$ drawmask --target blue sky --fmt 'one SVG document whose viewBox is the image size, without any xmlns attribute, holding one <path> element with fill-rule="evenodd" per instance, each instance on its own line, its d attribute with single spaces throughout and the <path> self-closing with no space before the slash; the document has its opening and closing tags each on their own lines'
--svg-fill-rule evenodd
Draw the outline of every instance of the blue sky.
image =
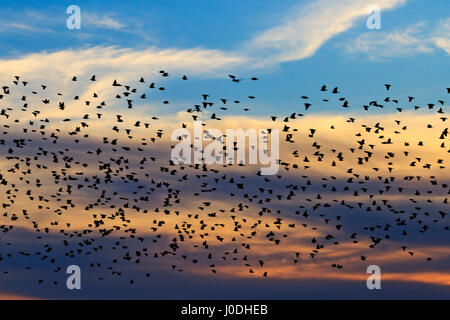
<svg viewBox="0 0 450 320">
<path fill-rule="evenodd" d="M 115 1 L 111 4 L 94 1 L 54 1 L 50 3 L 39 1 L 0 2 L 0 15 L 2 47 L 0 57 L 5 60 L 35 53 L 50 53 L 101 47 L 127 48 L 134 52 L 148 48 L 182 50 L 217 50 L 225 56 L 231 54 L 246 55 L 249 61 L 221 69 L 221 74 L 212 76 L 205 71 L 192 79 L 196 86 L 205 90 L 214 88 L 216 94 L 247 92 L 250 88 L 244 84 L 239 88 L 225 81 L 227 74 L 233 72 L 245 78 L 255 74 L 262 80 L 252 94 L 259 97 L 258 113 L 269 114 L 274 108 L 291 111 L 302 106 L 299 96 L 306 95 L 321 101 L 319 89 L 323 84 L 342 87 L 342 93 L 357 110 L 370 98 L 384 99 L 384 82 L 393 83 L 392 94 L 399 98 L 414 94 L 418 96 L 417 104 L 423 104 L 444 94 L 445 88 L 449 86 L 446 69 L 449 65 L 449 7 L 447 1 L 393 0 L 378 1 L 381 8 L 381 30 L 369 30 L 366 26 L 367 14 L 350 14 L 347 20 L 336 22 L 335 28 L 345 25 L 342 30 L 327 37 L 327 30 L 322 31 L 318 27 L 326 28 L 334 22 L 318 21 L 317 25 L 313 25 L 322 15 L 314 16 L 314 4 L 331 13 L 331 20 L 347 15 L 351 7 L 365 7 L 372 3 L 357 1 L 342 1 L 338 6 L 335 2 L 326 0 L 314 1 L 212 1 L 169 1 Z M 268 32 L 270 37 L 279 35 L 269 31 L 288 24 L 294 31 L 290 38 L 281 40 L 283 54 L 291 54 L 290 50 L 299 50 L 299 54 L 285 61 L 272 52 L 270 39 L 258 47 L 254 40 Z M 82 14 L 82 30 L 68 30 L 64 24 L 68 16 L 65 11 L 71 3 L 80 6 Z M 172 96 L 173 100 L 192 101 L 185 88 L 174 84 L 176 91 Z M 302 51 L 323 34 L 325 38 L 306 57 Z M 312 112 L 339 110 L 337 106 L 318 105 Z M 441 38 L 440 45 L 436 44 L 435 38 Z M 314 35 L 308 40 L 309 32 Z"/>
<path fill-rule="evenodd" d="M 153 0 L 151 1 L 114 1 L 114 3 L 104 3 L 96 1 L 53 1 L 49 2 L 35 1 L 0 1 L 2 24 L 14 23 L 35 28 L 26 33 L 19 29 L 2 31 L 2 39 L 11 50 L 2 50 L 1 55 L 7 56 L 14 52 L 27 53 L 45 50 L 55 50 L 73 47 L 96 45 L 113 45 L 138 48 L 152 45 L 182 48 L 200 47 L 227 50 L 235 48 L 253 36 L 282 22 L 293 10 L 314 1 L 285 1 L 281 2 L 248 0 L 243 2 L 234 0 L 220 2 L 207 0 L 170 2 Z M 437 0 L 430 2 L 419 0 L 410 0 L 396 9 L 382 12 L 382 30 L 374 31 L 381 33 L 403 28 L 421 21 L 427 21 L 432 25 L 440 19 L 447 19 L 450 11 L 446 0 Z M 74 32 L 65 28 L 66 13 L 64 9 L 73 4 L 80 6 L 83 14 L 94 15 L 100 18 L 97 24 L 84 23 L 82 30 Z M 359 34 L 367 31 L 364 16 L 353 27 L 345 32 L 337 43 L 351 40 Z M 117 25 L 101 25 L 100 21 L 103 16 L 115 21 Z M 324 46 L 323 50 L 327 50 L 331 46 Z"/>
</svg>

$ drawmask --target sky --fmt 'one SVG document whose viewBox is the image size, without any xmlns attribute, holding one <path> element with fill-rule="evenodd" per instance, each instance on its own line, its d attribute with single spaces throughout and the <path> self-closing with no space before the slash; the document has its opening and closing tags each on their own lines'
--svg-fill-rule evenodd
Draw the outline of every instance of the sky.
<svg viewBox="0 0 450 320">
<path fill-rule="evenodd" d="M 369 30 L 366 25 L 368 1 L 320 1 L 316 3 L 305 1 L 286 1 L 282 4 L 269 1 L 229 1 L 216 3 L 209 1 L 183 1 L 173 4 L 162 1 L 115 1 L 113 5 L 86 1 L 79 3 L 82 17 L 81 30 L 68 30 L 65 23 L 68 16 L 65 10 L 72 2 L 54 1 L 49 4 L 35 1 L 2 2 L 0 15 L 2 47 L 0 58 L 6 60 L 38 54 L 51 60 L 52 54 L 76 52 L 87 59 L 94 54 L 88 51 L 96 47 L 99 55 L 124 54 L 124 59 L 133 52 L 152 51 L 148 57 L 168 49 L 176 56 L 178 68 L 189 59 L 193 64 L 189 67 L 200 79 L 210 78 L 206 86 L 218 87 L 225 70 L 239 75 L 268 74 L 257 89 L 259 94 L 265 93 L 263 111 L 268 114 L 275 104 L 280 108 L 293 108 L 292 103 L 301 91 L 310 92 L 325 83 L 344 86 L 345 93 L 352 96 L 356 103 L 362 103 L 364 97 L 381 93 L 383 82 L 392 82 L 397 93 L 407 96 L 418 91 L 423 100 L 440 94 L 440 87 L 448 79 L 442 67 L 448 64 L 448 51 L 449 9 L 445 1 L 433 1 L 425 6 L 423 1 L 401 1 L 388 0 L 378 2 L 381 9 L 381 29 Z M 201 65 L 191 59 L 189 50 L 195 50 L 200 60 L 201 54 L 214 54 Z M 139 71 L 154 68 L 152 62 L 148 60 Z M 175 62 L 163 61 L 157 67 L 171 67 Z M 125 60 L 119 68 L 131 68 Z M 89 68 L 93 61 L 82 67 Z M 78 65 L 71 66 L 74 73 Z"/>
<path fill-rule="evenodd" d="M 450 298 L 450 259 L 448 217 L 440 218 L 438 212 L 448 212 L 447 197 L 450 174 L 447 168 L 449 139 L 436 139 L 449 124 L 441 119 L 448 114 L 448 97 L 450 61 L 450 8 L 446 0 L 381 0 L 377 1 L 347 0 L 270 1 L 264 0 L 230 1 L 51 1 L 0 1 L 0 84 L 10 86 L 13 93 L 2 100 L 0 109 L 11 107 L 10 116 L 1 118 L 6 144 L 1 145 L 0 173 L 9 179 L 1 203 L 11 203 L 10 211 L 20 215 L 26 209 L 39 224 L 53 230 L 44 238 L 61 268 L 73 263 L 53 222 L 70 223 L 71 232 L 89 229 L 96 249 L 78 257 L 76 261 L 83 271 L 83 290 L 68 290 L 65 285 L 66 274 L 34 252 L 46 250 L 25 216 L 14 222 L 16 230 L 0 236 L 0 298 L 56 299 L 61 298 L 224 299 Z M 394 188 L 404 188 L 406 194 L 380 194 L 372 198 L 360 191 L 360 201 L 376 206 L 386 197 L 407 214 L 417 211 L 423 220 L 404 236 L 395 216 L 386 204 L 378 215 L 366 216 L 365 208 L 350 209 L 335 202 L 329 212 L 322 205 L 301 233 L 283 224 L 284 246 L 267 244 L 262 233 L 252 240 L 252 263 L 264 258 L 268 269 L 257 268 L 259 277 L 249 277 L 247 267 L 225 259 L 214 276 L 201 251 L 190 243 L 181 249 L 200 261 L 200 265 L 188 265 L 178 256 L 147 260 L 140 265 L 121 261 L 118 268 L 127 276 L 118 277 L 105 269 L 115 256 L 114 242 L 124 240 L 131 251 L 142 250 L 142 245 L 130 239 L 122 240 L 119 232 L 103 239 L 92 226 L 91 213 L 83 208 L 97 201 L 100 190 L 77 190 L 76 196 L 57 190 L 72 183 L 66 180 L 56 181 L 37 165 L 32 174 L 20 176 L 14 161 L 39 155 L 37 162 L 65 174 L 63 153 L 86 163 L 86 175 L 103 174 L 96 161 L 118 156 L 114 149 L 95 155 L 106 136 L 132 148 L 125 156 L 141 180 L 136 185 L 117 173 L 113 184 L 101 184 L 111 198 L 114 192 L 129 199 L 156 186 L 144 173 L 150 173 L 152 178 L 169 182 L 184 195 L 182 204 L 172 203 L 171 216 L 153 212 L 156 206 L 161 208 L 168 191 L 156 190 L 148 209 L 154 217 L 126 209 L 151 253 L 164 249 L 178 233 L 172 227 L 191 222 L 193 213 L 204 214 L 209 210 L 224 210 L 227 215 L 217 219 L 228 227 L 218 232 L 226 238 L 225 242 L 210 241 L 214 255 L 234 256 L 233 230 L 229 210 L 240 202 L 248 204 L 244 219 L 254 222 L 260 219 L 272 227 L 276 216 L 257 217 L 261 206 L 231 185 L 225 185 L 208 194 L 194 195 L 207 186 L 215 185 L 212 178 L 195 178 L 196 169 L 186 168 L 192 183 L 188 188 L 179 181 L 183 168 L 171 177 L 160 169 L 168 163 L 171 145 L 170 132 L 185 122 L 190 129 L 192 117 L 184 111 L 202 102 L 202 93 L 218 105 L 220 98 L 228 98 L 227 111 L 216 110 L 222 121 L 212 121 L 212 128 L 284 128 L 283 118 L 297 112 L 298 119 L 290 122 L 302 155 L 312 160 L 311 167 L 295 172 L 280 167 L 281 178 L 271 177 L 269 187 L 255 173 L 255 168 L 228 168 L 222 172 L 245 181 L 249 194 L 257 194 L 262 185 L 286 196 L 288 183 L 301 185 L 310 179 L 314 185 L 294 201 L 274 201 L 273 210 L 281 210 L 283 218 L 301 228 L 304 218 L 294 215 L 317 202 L 317 193 L 355 204 L 359 201 L 344 192 L 335 196 L 323 186 L 325 180 L 343 190 L 348 184 L 349 168 L 372 178 L 367 187 L 373 195 L 386 185 L 379 176 L 395 176 Z M 86 112 L 94 119 L 96 111 L 71 99 L 76 95 L 91 102 L 94 91 L 108 107 L 101 122 L 88 122 L 81 144 L 73 144 L 73 125 L 62 120 L 69 117 L 79 122 Z M 128 109 L 113 96 L 123 93 L 110 85 L 116 79 L 144 91 L 152 81 L 166 89 L 147 92 L 150 100 L 134 99 L 133 109 Z M 395 145 L 380 144 L 371 163 L 360 167 L 354 165 L 364 151 L 348 152 L 362 132 L 368 144 L 392 137 Z M 346 150 L 345 159 L 337 168 L 326 166 L 317 159 L 309 130 L 315 127 L 322 150 Z M 134 122 L 150 122 L 152 138 L 160 128 L 165 134 L 145 156 L 155 156 L 157 161 L 138 168 L 142 153 L 137 147 L 150 136 L 144 129 L 131 127 Z M 327 243 L 322 256 L 310 260 L 311 237 L 320 238 L 335 232 L 335 216 L 345 215 L 342 232 L 336 236 L 339 246 Z M 383 290 L 368 290 L 366 267 L 371 263 L 383 265 Z M 397 230 L 376 251 L 368 248 L 372 231 L 367 225 L 375 226 L 377 237 L 387 223 Z M 75 4 L 81 9 L 81 29 L 68 29 L 66 8 Z M 369 29 L 366 22 L 374 12 L 367 10 L 373 4 L 380 9 L 381 29 Z M 13 140 L 25 137 L 21 129 L 26 126 L 36 129 L 24 150 Z M 294 145 L 285 142 L 280 148 L 281 158 L 295 162 Z M 39 138 L 39 129 L 62 134 L 57 145 Z M 46 198 L 47 208 L 38 207 L 25 191 L 29 188 Z M 154 219 L 165 219 L 168 224 L 159 229 L 161 240 L 148 230 Z M 60 216 L 53 210 L 71 198 L 78 205 Z M 119 111 L 127 119 L 116 134 L 110 132 Z M 42 149 L 58 154 L 65 147 L 58 165 L 42 154 Z M 368 112 L 362 108 L 371 101 L 383 102 L 388 94 L 391 100 L 382 108 L 370 107 Z M 384 137 L 378 138 L 364 126 L 375 127 L 382 122 Z M 292 264 L 293 254 L 300 251 L 305 258 L 300 267 Z M 366 239 L 354 244 L 349 237 L 356 230 Z M 78 163 L 65 168 L 74 175 L 82 169 Z M 16 75 L 30 85 L 20 86 L 11 83 Z M 209 125 L 213 111 L 206 111 L 201 117 Z M 7 159 L 9 147 L 22 159 Z M 30 110 L 19 110 L 25 94 Z M 419 204 L 410 203 L 417 190 L 421 192 Z M 115 199 L 108 202 L 122 208 L 125 199 Z M 57 101 L 65 99 L 66 111 L 58 110 Z M 415 252 L 414 258 L 399 247 L 406 245 Z M 329 269 L 332 263 L 344 264 L 344 270 Z M 410 155 L 403 155 L 406 141 L 411 142 Z M 422 222 L 433 226 L 429 232 L 421 232 Z M 3 216 L 0 225 L 12 224 L 10 216 Z M 389 164 L 389 152 L 396 154 L 395 165 Z M 106 202 L 98 212 L 113 212 Z M 407 181 L 403 177 L 418 175 L 424 179 Z M 372 258 L 362 264 L 359 256 L 368 254 Z M 34 184 L 37 178 L 43 181 L 42 190 Z M 232 82 L 229 74 L 243 80 L 238 83 Z M 132 131 L 127 138 L 124 132 L 127 124 Z M 333 222 L 323 224 L 322 213 Z M 342 109 L 343 100 L 347 100 L 350 108 Z M 168 72 L 170 77 L 162 78 L 160 70 Z M 330 92 L 335 86 L 339 88 L 338 96 Z M 304 102 L 312 103 L 311 109 L 305 110 Z M 212 201 L 212 207 L 205 208 L 204 201 Z M 245 235 L 252 233 L 245 221 Z M 415 156 L 418 167 L 409 165 Z M 372 162 L 382 171 L 374 173 Z M 37 90 L 43 95 L 33 96 L 32 90 Z M 41 104 L 44 98 L 50 99 L 50 104 Z M 263 271 L 270 273 L 268 278 L 261 277 Z M 99 246 L 109 248 L 98 254 Z M 202 242 L 191 234 L 196 245 Z M 40 111 L 38 116 L 32 114 L 31 109 Z M 430 170 L 420 166 L 431 163 Z M 394 174 L 386 169 L 395 166 Z M 98 81 L 88 80 L 95 74 Z M 150 281 L 144 276 L 151 271 Z M 319 91 L 324 84 L 327 92 Z M 180 80 L 186 74 L 189 81 Z M 391 85 L 388 93 L 385 84 Z"/>
</svg>

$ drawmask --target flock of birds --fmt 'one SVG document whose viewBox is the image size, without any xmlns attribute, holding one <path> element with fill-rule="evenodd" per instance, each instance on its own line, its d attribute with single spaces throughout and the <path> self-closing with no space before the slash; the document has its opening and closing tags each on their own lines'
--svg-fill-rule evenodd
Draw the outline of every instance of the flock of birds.
<svg viewBox="0 0 450 320">
<path fill-rule="evenodd" d="M 99 270 L 98 280 L 104 280 L 107 274 L 116 277 L 125 276 L 128 265 L 141 264 L 144 276 L 149 279 L 153 268 L 182 272 L 193 267 L 219 275 L 222 265 L 234 265 L 244 272 L 270 278 L 270 262 L 264 259 L 265 251 L 252 250 L 262 238 L 265 247 L 282 248 L 290 237 L 313 233 L 299 249 L 289 253 L 289 262 L 301 269 L 302 262 L 317 261 L 325 247 L 338 249 L 339 242 L 363 243 L 369 252 L 392 238 L 403 239 L 439 229 L 449 232 L 447 213 L 449 188 L 446 179 L 449 144 L 446 107 L 443 98 L 418 107 L 413 96 L 402 99 L 388 96 L 379 101 L 373 100 L 362 106 L 362 111 L 394 106 L 396 113 L 428 111 L 442 127 L 432 140 L 439 145 L 439 154 L 413 154 L 412 145 L 423 146 L 424 142 L 413 143 L 404 120 L 395 120 L 396 130 L 388 133 L 382 116 L 375 125 L 362 124 L 354 114 L 345 123 L 357 131 L 354 141 L 345 141 L 346 149 L 340 149 L 341 144 L 326 145 L 319 142 L 321 133 L 331 135 L 339 128 L 333 123 L 326 132 L 318 128 L 306 129 L 306 139 L 298 137 L 306 124 L 299 122 L 316 106 L 309 96 L 299 96 L 299 111 L 270 116 L 267 120 L 280 127 L 283 138 L 279 149 L 291 151 L 280 153 L 280 170 L 275 176 L 262 176 L 257 167 L 240 164 L 207 165 L 203 164 L 181 165 L 173 163 L 169 155 L 174 143 L 163 139 L 170 137 L 159 115 L 133 116 L 135 110 L 142 111 L 157 91 L 167 90 L 161 84 L 170 74 L 162 69 L 153 83 L 142 78 L 133 83 L 111 82 L 115 97 L 103 97 L 95 91 L 71 97 L 62 93 L 51 94 L 46 84 L 36 86 L 17 75 L 2 87 L 0 97 L 1 152 L 0 169 L 1 216 L 0 227 L 0 277 L 16 272 L 8 269 L 8 262 L 20 257 L 23 269 L 31 273 L 42 264 L 51 265 L 56 273 L 65 273 L 65 258 L 76 264 L 78 259 L 90 259 L 90 267 Z M 211 99 L 211 94 L 199 95 L 199 101 L 183 111 L 194 120 L 202 119 L 207 127 L 225 119 L 227 110 L 249 112 L 256 97 L 249 94 L 244 102 L 230 98 Z M 342 95 L 338 87 L 320 87 L 321 103 L 350 109 L 350 101 Z M 26 243 L 11 236 L 16 230 L 32 230 L 38 250 L 28 248 Z M 381 216 L 384 224 L 354 225 L 352 219 Z M 408 162 L 410 175 L 394 175 L 398 157 Z M 73 84 L 100 81 L 94 75 L 86 79 L 76 76 L 69 80 Z M 244 81 L 259 81 L 257 77 L 243 79 L 229 74 L 229 80 L 239 86 Z M 415 251 L 406 244 L 398 247 L 399 251 L 414 257 Z M 55 279 L 41 278 L 36 274 L 36 282 L 59 284 Z M 339 261 L 329 264 L 333 269 L 345 269 L 345 265 Z M 436 124 L 423 123 L 423 131 L 435 129 Z M 427 170 L 436 170 L 443 176 L 426 176 Z M 375 167 L 371 166 L 376 155 L 384 160 Z M 127 281 L 134 285 L 137 274 L 131 273 Z M 369 253 L 357 258 L 370 263 Z M 402 196 L 407 201 L 396 203 L 395 196 Z M 392 85 L 385 83 L 385 92 L 389 94 Z M 182 129 L 190 126 L 187 120 L 181 124 Z M 392 151 L 382 153 L 382 148 L 392 147 Z M 180 81 L 189 81 L 184 74 Z M 164 99 L 162 105 L 171 103 Z"/>
</svg>

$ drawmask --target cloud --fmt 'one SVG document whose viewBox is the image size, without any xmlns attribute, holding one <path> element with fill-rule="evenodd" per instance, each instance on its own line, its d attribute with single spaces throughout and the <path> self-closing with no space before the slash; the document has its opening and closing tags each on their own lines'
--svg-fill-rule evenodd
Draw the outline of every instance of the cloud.
<svg viewBox="0 0 450 320">
<path fill-rule="evenodd" d="M 296 10 L 294 14 L 287 18 L 285 22 L 268 30 L 257 36 L 250 42 L 249 49 L 258 51 L 263 50 L 270 52 L 266 59 L 277 62 L 282 62 L 300 60 L 312 56 L 327 41 L 333 37 L 351 28 L 358 19 L 362 17 L 368 16 L 368 6 L 367 1 L 361 0 L 347 0 L 343 1 L 323 0 L 319 0 L 310 3 Z M 380 8 L 386 10 L 395 8 L 407 2 L 404 0 L 381 0 L 376 3 Z"/>
<path fill-rule="evenodd" d="M 24 34 L 36 33 L 55 34 L 56 32 L 50 27 L 45 27 L 39 26 L 39 24 L 34 21 L 30 21 L 33 19 L 39 19 L 39 17 L 35 17 L 27 19 L 23 19 L 19 20 L 15 17 L 9 21 L 5 19 L 0 19 L 0 33 L 8 34 L 12 33 L 16 33 L 26 35 Z M 20 21 L 22 22 L 16 22 Z"/>
<path fill-rule="evenodd" d="M 100 66 L 107 66 L 109 71 L 116 73 L 120 70 L 141 70 L 155 64 L 179 67 L 182 66 L 186 69 L 210 74 L 218 69 L 236 66 L 248 68 L 260 68 L 284 62 L 304 59 L 311 56 L 328 40 L 352 27 L 359 17 L 368 16 L 366 1 L 358 0 L 333 1 L 329 0 L 317 0 L 305 5 L 297 6 L 292 9 L 295 13 L 286 18 L 281 24 L 263 32 L 248 41 L 241 44 L 241 48 L 235 51 L 228 51 L 194 48 L 185 50 L 174 48 L 165 49 L 153 47 L 145 50 L 137 49 L 99 46 L 76 50 L 67 49 L 56 52 L 43 52 L 7 61 L 3 60 L 0 64 L 17 67 L 18 72 L 31 73 L 25 68 L 20 65 L 31 66 L 35 70 L 37 66 L 42 65 L 41 72 L 48 67 L 69 70 L 73 73 L 77 73 Z M 123 31 L 127 30 L 126 25 L 114 18 L 109 14 L 102 15 L 82 12 L 82 23 L 96 27 Z M 14 29 L 21 32 L 28 31 L 39 31 L 34 20 L 41 19 L 42 13 L 31 13 L 30 17 L 31 25 L 15 24 Z M 382 9 L 392 9 L 404 4 L 407 0 L 380 0 L 377 5 Z"/>
<path fill-rule="evenodd" d="M 441 48 L 450 55 L 450 18 L 440 21 L 436 27 L 430 28 L 426 22 L 422 21 L 404 28 L 398 29 L 390 32 L 380 31 L 373 31 L 362 34 L 348 44 L 344 45 L 347 53 L 351 54 L 360 53 L 366 54 L 371 60 L 379 60 L 385 58 L 392 58 L 410 56 L 418 54 L 423 54 L 432 53 Z"/>
<path fill-rule="evenodd" d="M 205 75 L 214 76 L 231 68 L 245 63 L 248 58 L 232 54 L 226 54 L 222 51 L 197 48 L 181 50 L 175 49 L 162 49 L 154 47 L 138 50 L 109 46 L 111 47 L 98 47 L 79 49 L 70 49 L 53 52 L 44 52 L 25 55 L 14 59 L 0 59 L 0 78 L 7 79 L 19 74 L 25 80 L 30 81 L 35 80 L 44 81 L 49 87 L 49 91 L 53 88 L 64 91 L 68 95 L 78 95 L 82 98 L 95 92 L 106 95 L 113 90 L 111 84 L 114 79 L 125 82 L 135 80 L 137 76 L 153 74 L 157 75 L 159 70 L 164 69 L 174 72 L 180 72 L 192 75 Z M 78 76 L 80 80 L 90 78 L 93 74 L 97 75 L 98 82 L 83 81 L 83 86 L 75 86 L 71 80 L 74 75 Z M 146 80 L 151 80 L 149 76 Z"/>
<path fill-rule="evenodd" d="M 390 32 L 367 32 L 357 37 L 351 44 L 346 47 L 349 53 L 362 52 L 368 55 L 372 59 L 383 57 L 399 57 L 421 53 L 429 53 L 433 51 L 433 49 L 428 42 L 421 39 L 424 25 L 424 21 L 403 29 Z"/>
<path fill-rule="evenodd" d="M 436 29 L 432 37 L 432 41 L 433 40 L 435 45 L 440 48 L 447 52 L 447 54 L 450 54 L 450 18 L 446 18 L 448 19 L 441 20 Z"/>
<path fill-rule="evenodd" d="M 33 78 L 37 77 L 41 79 L 45 68 L 49 74 L 58 74 L 66 77 L 78 74 L 84 74 L 95 71 L 104 74 L 114 74 L 120 77 L 121 73 L 129 73 L 138 74 L 146 70 L 152 71 L 161 68 L 169 68 L 173 70 L 184 70 L 195 73 L 213 73 L 218 70 L 232 67 L 233 65 L 242 64 L 246 61 L 245 58 L 229 54 L 225 55 L 221 51 L 196 48 L 186 50 L 150 48 L 142 50 L 136 50 L 114 47 L 99 47 L 63 50 L 51 53 L 45 52 L 27 55 L 14 59 L 8 59 L 0 60 L 2 70 L 9 69 L 18 74 Z"/>
<path fill-rule="evenodd" d="M 101 28 L 112 29 L 117 30 L 122 29 L 127 26 L 126 25 L 111 17 L 111 15 L 106 15 L 100 16 L 94 13 L 88 13 L 82 12 L 82 23 L 88 25 L 90 25 Z"/>
</svg>

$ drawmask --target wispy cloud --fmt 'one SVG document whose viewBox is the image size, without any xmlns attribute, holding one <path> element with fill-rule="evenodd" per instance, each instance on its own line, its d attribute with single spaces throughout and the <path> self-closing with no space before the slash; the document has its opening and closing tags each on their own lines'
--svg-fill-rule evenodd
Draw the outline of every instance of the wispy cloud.
<svg viewBox="0 0 450 320">
<path fill-rule="evenodd" d="M 88 57 L 82 61 L 93 62 L 96 66 L 98 61 L 88 58 L 94 51 L 97 59 L 103 54 L 105 58 L 100 60 L 105 61 L 113 55 L 115 60 L 124 53 L 140 56 L 139 61 L 150 61 L 152 57 L 147 56 L 148 51 L 153 53 L 160 52 L 156 55 L 161 57 L 161 53 L 169 53 L 167 59 L 171 61 L 180 61 L 184 58 L 183 63 L 192 66 L 197 60 L 199 68 L 205 70 L 210 68 L 214 70 L 222 66 L 228 65 L 230 61 L 234 63 L 238 62 L 248 68 L 259 68 L 290 61 L 300 60 L 311 56 L 327 41 L 352 27 L 358 19 L 368 15 L 368 6 L 365 0 L 348 0 L 342 1 L 318 0 L 293 7 L 291 11 L 295 13 L 288 16 L 280 24 L 258 34 L 248 41 L 242 40 L 240 48 L 234 51 L 204 50 L 197 49 L 181 50 L 176 48 L 164 49 L 155 48 L 146 50 L 119 49 L 115 48 L 100 49 L 98 47 L 84 51 L 79 50 L 72 60 L 81 61 L 78 57 Z M 82 11 L 82 24 L 88 27 L 109 29 L 134 33 L 135 30 L 129 31 L 126 23 L 119 21 L 110 13 L 101 15 L 97 13 L 89 13 Z M 407 0 L 381 0 L 376 4 L 382 9 L 392 9 L 404 4 Z M 16 30 L 36 30 L 36 24 L 31 20 L 30 25 L 16 25 Z M 67 57 L 71 55 L 71 51 L 62 50 L 59 55 L 54 53 L 47 54 L 50 60 L 58 56 Z M 444 46 L 446 45 L 442 38 L 436 40 Z M 32 57 L 40 59 L 39 54 Z M 204 60 L 204 52 L 208 58 Z M 206 69 L 207 62 L 211 62 Z M 74 65 L 70 61 L 69 65 Z M 112 69 L 116 69 L 116 64 Z M 201 55 L 202 59 L 198 59 Z"/>
<path fill-rule="evenodd" d="M 355 53 L 359 52 L 367 54 L 370 59 L 386 58 L 407 56 L 422 53 L 429 53 L 433 51 L 429 41 L 425 41 L 422 37 L 423 30 L 425 23 L 421 22 L 403 29 L 397 30 L 390 32 L 368 32 L 359 36 L 349 44 L 346 45 L 346 49 L 348 53 Z"/>
<path fill-rule="evenodd" d="M 373 32 L 369 32 L 362 34 L 352 41 L 345 45 L 346 52 L 351 54 L 358 53 L 366 54 L 371 60 L 379 60 L 385 58 L 393 58 L 398 57 L 411 56 L 416 54 L 431 53 L 437 50 L 442 49 L 450 54 L 450 18 L 441 21 L 435 28 L 430 28 L 426 22 L 422 21 L 404 28 L 395 30 L 390 32 L 379 31 Z"/>
<path fill-rule="evenodd" d="M 450 54 L 450 18 L 446 18 L 448 19 L 443 20 L 439 23 L 437 28 L 434 33 L 432 39 L 433 40 L 435 45 L 440 48 L 444 50 L 449 54 Z"/>
<path fill-rule="evenodd" d="M 8 15 L 5 14 L 0 21 L 0 32 L 26 32 L 30 33 L 41 32 L 51 32 L 55 33 L 65 27 L 64 20 L 67 16 L 60 13 L 55 20 L 55 13 L 38 11 L 27 11 L 19 15 L 17 12 L 8 12 Z M 91 28 L 97 28 L 119 30 L 126 28 L 126 24 L 113 17 L 113 13 L 100 14 L 93 12 L 88 12 L 82 11 L 82 25 Z"/>
<path fill-rule="evenodd" d="M 21 34 L 48 33 L 55 33 L 54 28 L 54 21 L 49 19 L 45 20 L 46 16 L 40 12 L 28 11 L 20 15 L 15 12 L 11 12 L 3 13 L 0 17 L 0 33 L 17 33 Z M 48 23 L 42 24 L 43 19 Z"/>
<path fill-rule="evenodd" d="M 70 49 L 53 52 L 44 52 L 26 55 L 12 59 L 0 59 L 0 78 L 6 79 L 18 74 L 29 81 L 40 79 L 45 75 L 46 84 L 50 87 L 59 87 L 59 90 L 65 90 L 67 94 L 76 94 L 82 98 L 93 90 L 101 94 L 109 94 L 113 88 L 111 84 L 114 79 L 122 81 L 134 81 L 137 75 L 145 75 L 147 80 L 151 80 L 148 74 L 157 75 L 159 70 L 163 69 L 187 74 L 214 77 L 234 67 L 244 65 L 248 58 L 237 55 L 216 50 L 197 48 L 183 50 L 175 49 L 162 49 L 154 47 L 140 50 L 111 47 L 98 47 L 78 49 Z M 87 83 L 75 90 L 70 81 L 75 74 L 81 79 L 90 77 L 95 73 L 99 81 Z"/>
</svg>

